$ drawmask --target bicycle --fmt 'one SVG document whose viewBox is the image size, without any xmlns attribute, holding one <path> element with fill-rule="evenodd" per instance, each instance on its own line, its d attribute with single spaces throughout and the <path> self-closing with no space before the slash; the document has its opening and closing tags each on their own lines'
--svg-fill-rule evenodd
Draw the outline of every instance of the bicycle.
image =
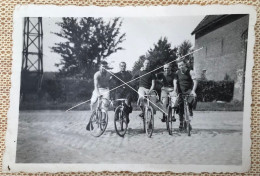
<svg viewBox="0 0 260 176">
<path fill-rule="evenodd" d="M 177 120 L 173 118 L 176 117 L 176 107 L 175 105 L 177 100 L 175 100 L 179 98 L 174 96 L 168 95 L 168 101 L 169 99 L 168 103 L 169 102 L 167 109 L 167 112 L 166 127 L 169 133 L 169 135 L 172 135 L 173 129 L 173 125 L 171 124 Z"/>
<path fill-rule="evenodd" d="M 146 133 L 148 137 L 151 137 L 154 129 L 154 114 L 152 106 L 150 105 L 151 97 L 158 97 L 157 93 L 155 92 L 157 91 L 152 91 L 156 94 L 154 95 L 151 94 L 151 93 L 148 95 L 144 95 L 144 97 L 146 101 L 144 111 L 144 128 Z"/>
<path fill-rule="evenodd" d="M 188 98 L 190 97 L 194 97 L 193 95 L 187 94 L 180 94 L 180 98 L 182 98 L 184 105 L 184 128 L 187 132 L 189 137 L 190 135 L 191 137 L 191 130 L 192 128 L 190 122 L 191 122 L 190 115 L 189 107 L 188 102 Z"/>
<path fill-rule="evenodd" d="M 128 126 L 128 120 L 124 110 L 125 110 L 124 103 L 127 99 L 117 99 L 114 101 L 119 101 L 120 103 L 115 110 L 114 121 L 114 125 L 116 132 L 120 137 L 124 137 L 124 136 L 126 133 Z"/>
<path fill-rule="evenodd" d="M 107 110 L 105 110 L 102 106 L 103 100 L 106 99 L 101 97 L 103 96 L 99 96 L 97 102 L 98 100 L 96 109 L 92 112 L 92 114 L 90 118 L 90 120 L 86 128 L 88 130 L 89 130 L 91 135 L 95 137 L 98 137 L 102 135 L 105 131 L 107 127 L 108 123 L 108 115 Z"/>
</svg>

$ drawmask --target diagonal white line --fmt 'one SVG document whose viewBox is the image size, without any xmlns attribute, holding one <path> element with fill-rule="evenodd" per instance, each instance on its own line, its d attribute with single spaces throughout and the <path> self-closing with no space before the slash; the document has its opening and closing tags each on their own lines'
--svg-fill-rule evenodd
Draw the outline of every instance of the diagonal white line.
<svg viewBox="0 0 260 176">
<path fill-rule="evenodd" d="M 194 52 L 191 52 L 179 58 L 177 58 L 177 59 L 170 62 L 166 63 L 163 65 L 153 70 L 151 70 L 151 71 L 144 74 L 143 75 L 133 79 L 127 82 L 124 82 L 126 83 L 120 85 L 115 88 L 111 89 L 110 91 L 114 90 L 120 87 L 136 80 L 142 77 L 155 71 L 159 69 L 164 67 L 165 64 L 168 64 L 179 61 L 186 57 L 187 56 L 196 52 L 204 48 L 202 47 L 198 49 L 193 51 Z"/>
<path fill-rule="evenodd" d="M 134 81 L 142 77 L 155 71 L 161 68 L 163 68 L 163 66 L 159 67 L 143 75 L 131 80 L 127 82 L 124 82 L 124 84 L 122 84 L 106 92 L 107 93 L 108 93 L 120 87 L 122 87 L 122 86 Z M 184 58 L 189 55 L 199 51 L 200 50 L 204 48 L 202 47 L 181 57 L 177 58 L 177 59 L 172 61 L 168 63 L 166 63 L 163 65 L 168 64 L 178 61 L 182 60 Z M 77 107 L 90 101 L 90 99 L 88 100 L 83 102 L 76 105 L 71 108 L 70 108 L 67 110 L 65 111 L 67 112 L 75 108 L 76 107 Z"/>
<path fill-rule="evenodd" d="M 121 79 L 111 72 L 104 68 L 104 69 L 118 79 L 126 85 L 137 93 L 141 96 L 146 99 L 152 104 L 162 111 L 163 112 L 167 114 L 167 113 L 154 103 L 147 98 L 146 98 L 137 91 L 132 87 L 128 84 L 126 83 Z"/>
</svg>

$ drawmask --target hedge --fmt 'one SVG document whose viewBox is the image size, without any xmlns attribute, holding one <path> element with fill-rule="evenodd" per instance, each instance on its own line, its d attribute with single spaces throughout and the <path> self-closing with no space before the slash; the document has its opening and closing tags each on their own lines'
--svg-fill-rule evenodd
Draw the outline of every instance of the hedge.
<svg viewBox="0 0 260 176">
<path fill-rule="evenodd" d="M 198 101 L 203 102 L 222 101 L 228 102 L 232 100 L 233 96 L 234 88 L 234 81 L 204 81 L 200 80 L 199 82 L 198 80 L 197 95 Z"/>
<path fill-rule="evenodd" d="M 90 99 L 93 89 L 93 80 L 89 81 L 88 80 L 72 79 L 57 79 L 55 80 L 45 80 L 42 85 L 42 91 L 41 89 L 42 98 L 47 101 L 70 102 L 84 101 Z M 198 81 L 198 86 L 196 91 L 198 100 L 200 102 L 223 101 L 227 102 L 231 101 L 233 97 L 234 87 L 234 81 L 203 81 Z M 137 93 L 133 92 L 133 100 L 136 101 L 138 97 Z M 35 100 L 39 97 L 35 95 Z M 161 91 L 158 89 L 158 94 Z M 137 89 L 139 87 L 134 87 Z"/>
</svg>

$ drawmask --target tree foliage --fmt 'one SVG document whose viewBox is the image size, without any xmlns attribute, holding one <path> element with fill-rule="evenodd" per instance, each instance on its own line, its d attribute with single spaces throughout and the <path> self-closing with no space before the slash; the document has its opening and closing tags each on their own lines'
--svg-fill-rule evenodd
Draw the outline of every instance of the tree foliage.
<svg viewBox="0 0 260 176">
<path fill-rule="evenodd" d="M 188 63 L 190 68 L 193 68 L 194 58 L 193 59 L 193 54 L 186 56 L 184 55 L 186 55 L 193 51 L 191 42 L 187 40 L 183 41 L 178 47 L 178 49 L 177 53 L 178 57 L 182 57 L 185 56 L 185 57 L 181 59 L 183 59 Z"/>
<path fill-rule="evenodd" d="M 55 66 L 60 67 L 60 75 L 67 76 L 71 76 L 79 75 L 79 77 L 88 78 L 92 78 L 94 73 L 96 72 L 98 68 L 97 66 L 101 60 L 105 60 L 107 57 L 116 52 L 123 49 L 120 45 L 125 39 L 125 33 L 121 33 L 120 29 L 122 25 L 122 20 L 119 18 L 114 18 L 107 22 L 105 22 L 103 18 L 98 18 L 89 17 L 85 18 L 62 18 L 62 22 L 56 23 L 61 27 L 61 31 L 58 33 L 53 33 L 58 36 L 65 39 L 65 42 L 55 43 L 55 46 L 51 47 L 52 51 L 61 55 L 62 61 Z"/>
<path fill-rule="evenodd" d="M 166 37 L 162 38 L 161 37 L 155 45 L 154 43 L 154 47 L 149 49 L 146 54 L 139 57 L 138 61 L 136 61 L 134 65 L 133 70 L 134 73 L 139 70 L 143 65 L 144 60 L 147 59 L 151 61 L 151 69 L 155 69 L 161 67 L 166 63 L 167 63 L 171 62 L 172 68 L 173 68 L 173 72 L 177 70 L 177 64 L 176 62 L 172 62 L 181 57 L 184 56 L 189 53 L 192 52 L 192 45 L 190 41 L 186 40 L 176 47 L 171 48 L 171 45 Z M 190 55 L 184 58 L 191 64 L 192 67 L 193 59 L 192 61 L 193 57 L 194 56 Z M 164 69 L 160 68 L 157 72 L 161 71 Z"/>
</svg>

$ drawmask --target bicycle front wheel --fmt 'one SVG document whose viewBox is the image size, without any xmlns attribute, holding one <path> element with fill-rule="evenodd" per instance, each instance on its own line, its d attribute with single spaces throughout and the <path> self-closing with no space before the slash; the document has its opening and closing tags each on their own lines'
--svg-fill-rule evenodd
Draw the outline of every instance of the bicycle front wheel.
<svg viewBox="0 0 260 176">
<path fill-rule="evenodd" d="M 188 106 L 186 103 L 184 106 L 185 120 L 185 126 L 184 124 L 186 131 L 187 129 L 188 136 L 191 136 L 191 127 L 190 123 L 189 112 Z"/>
<path fill-rule="evenodd" d="M 148 137 L 151 137 L 153 132 L 154 126 L 154 118 L 153 109 L 150 107 L 146 107 L 145 110 L 145 127 L 146 133 Z"/>
<path fill-rule="evenodd" d="M 172 135 L 173 128 L 172 127 L 172 107 L 170 106 L 168 106 L 168 110 L 167 121 L 166 120 L 167 125 L 167 129 L 169 133 L 169 135 Z"/>
<path fill-rule="evenodd" d="M 114 120 L 114 124 L 116 132 L 120 137 L 124 137 L 124 136 L 126 133 L 128 125 L 127 121 L 127 117 L 125 116 L 123 111 L 123 107 L 121 105 L 117 107 L 115 111 Z"/>
<path fill-rule="evenodd" d="M 93 112 L 90 119 L 90 132 L 92 136 L 97 137 L 101 136 L 105 131 L 108 123 L 108 116 L 106 111 L 101 109 L 97 109 L 99 110 L 93 111 Z"/>
</svg>

